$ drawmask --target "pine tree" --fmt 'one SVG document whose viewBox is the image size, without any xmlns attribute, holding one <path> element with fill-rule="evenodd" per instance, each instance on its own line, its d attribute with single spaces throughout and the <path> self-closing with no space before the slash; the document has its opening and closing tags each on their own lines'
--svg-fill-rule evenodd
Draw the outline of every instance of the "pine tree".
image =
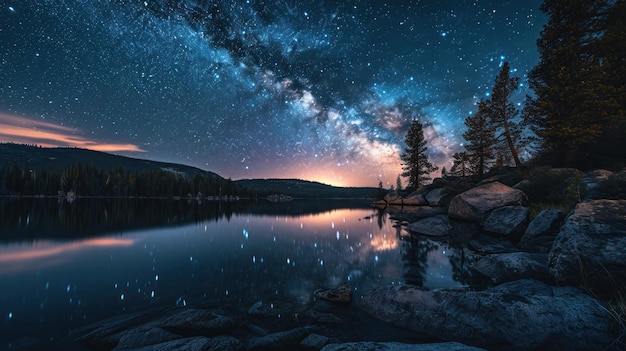
<svg viewBox="0 0 626 351">
<path fill-rule="evenodd" d="M 626 77 L 626 40 L 624 16 L 626 12 L 624 1 L 592 0 L 579 0 L 574 7 L 569 0 L 546 0 L 540 8 L 549 17 L 538 41 L 541 62 L 529 73 L 529 83 L 535 94 L 525 108 L 525 115 L 540 141 L 540 148 L 547 160 L 558 166 L 572 166 L 582 168 L 609 166 L 615 161 L 624 162 L 624 136 L 626 132 Z"/>
<path fill-rule="evenodd" d="M 453 155 L 453 165 L 451 169 L 451 174 L 457 174 L 460 172 L 461 176 L 464 177 L 471 175 L 471 167 L 470 163 L 471 157 L 467 152 L 458 152 Z"/>
<path fill-rule="evenodd" d="M 494 158 L 494 152 L 496 141 L 494 124 L 490 123 L 489 112 L 489 101 L 480 101 L 478 105 L 478 109 L 477 113 L 466 118 L 465 123 L 467 130 L 463 135 L 464 139 L 468 142 L 466 148 L 469 157 L 476 173 L 481 177 L 485 172 L 487 167 Z"/>
<path fill-rule="evenodd" d="M 516 167 L 521 166 L 521 161 L 519 155 L 519 151 L 523 143 L 522 134 L 522 120 L 516 120 L 519 111 L 515 107 L 511 99 L 512 94 L 517 90 L 519 83 L 519 77 L 510 77 L 510 67 L 508 62 L 504 62 L 500 72 L 496 78 L 490 101 L 488 101 L 490 121 L 497 130 L 497 137 L 498 142 L 502 143 L 501 149 L 507 153 L 514 162 Z"/>
<path fill-rule="evenodd" d="M 399 193 L 402 189 L 402 184 L 401 175 L 398 175 L 396 181 L 396 188 Z"/>
<path fill-rule="evenodd" d="M 416 187 L 417 188 L 424 184 L 424 182 L 431 179 L 429 174 L 439 169 L 428 161 L 426 141 L 424 137 L 423 128 L 422 124 L 418 120 L 414 120 L 411 125 L 406 136 L 405 141 L 407 146 L 405 152 L 401 154 L 401 159 L 403 162 L 403 169 L 404 171 L 401 175 L 408 178 L 407 188 L 412 187 Z"/>
</svg>

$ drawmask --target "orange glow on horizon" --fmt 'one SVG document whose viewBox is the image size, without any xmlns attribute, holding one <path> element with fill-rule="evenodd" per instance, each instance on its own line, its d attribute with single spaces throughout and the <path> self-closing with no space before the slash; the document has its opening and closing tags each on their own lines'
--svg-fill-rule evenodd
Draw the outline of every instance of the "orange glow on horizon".
<svg viewBox="0 0 626 351">
<path fill-rule="evenodd" d="M 64 126 L 0 113 L 0 142 L 10 142 L 39 145 L 45 147 L 75 147 L 93 150 L 95 151 L 116 152 L 124 151 L 129 152 L 145 152 L 136 145 L 130 144 L 100 143 L 96 141 L 89 140 L 77 134 L 78 130 Z"/>
</svg>

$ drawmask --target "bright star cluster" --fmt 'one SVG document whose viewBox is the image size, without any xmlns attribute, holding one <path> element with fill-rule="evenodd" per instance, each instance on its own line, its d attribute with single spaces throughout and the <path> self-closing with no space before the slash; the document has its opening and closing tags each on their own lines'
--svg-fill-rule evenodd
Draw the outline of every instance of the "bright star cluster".
<svg viewBox="0 0 626 351">
<path fill-rule="evenodd" d="M 421 120 L 429 144 L 430 162 L 449 168 L 451 155 L 461 149 L 464 119 L 476 109 L 476 102 L 488 95 L 501 64 L 507 60 L 522 83 L 516 97 L 520 102 L 527 93 L 526 75 L 538 60 L 536 41 L 546 18 L 538 9 L 541 1 L 399 1 L 155 0 L 99 1 L 82 0 L 2 0 L 0 11 L 0 114 L 6 117 L 1 122 L 22 120 L 24 125 L 48 125 L 72 129 L 85 144 L 125 145 L 118 154 L 193 165 L 232 178 L 299 178 L 346 186 L 377 186 L 379 180 L 390 186 L 402 171 L 399 156 L 404 147 L 404 136 L 413 118 Z M 0 132 L 0 141 L 24 141 L 6 132 Z M 33 144 L 56 144 L 49 136 L 46 141 L 31 140 Z"/>
</svg>

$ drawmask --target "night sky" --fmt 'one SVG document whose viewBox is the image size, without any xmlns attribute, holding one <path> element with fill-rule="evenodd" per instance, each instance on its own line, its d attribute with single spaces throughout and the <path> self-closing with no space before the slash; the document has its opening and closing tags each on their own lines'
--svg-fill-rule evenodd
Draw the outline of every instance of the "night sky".
<svg viewBox="0 0 626 351">
<path fill-rule="evenodd" d="M 400 156 L 409 124 L 415 117 L 425 125 L 431 162 L 450 169 L 452 154 L 462 149 L 464 122 L 481 98 L 487 98 L 502 63 L 508 60 L 521 85 L 514 99 L 521 104 L 527 91 L 526 74 L 539 62 L 536 41 L 547 17 L 538 9 L 542 1 L 294 1 L 110 0 L 0 0 L 0 140 L 49 146 L 78 146 L 141 158 L 187 164 L 215 172 L 227 178 L 298 178 L 345 186 L 377 186 L 379 181 L 391 186 L 401 172 Z"/>
</svg>

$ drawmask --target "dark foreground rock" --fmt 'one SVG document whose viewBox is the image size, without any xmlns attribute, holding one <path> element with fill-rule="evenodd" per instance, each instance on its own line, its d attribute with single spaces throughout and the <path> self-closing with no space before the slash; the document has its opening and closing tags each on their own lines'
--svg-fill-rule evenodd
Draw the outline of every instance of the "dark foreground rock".
<svg viewBox="0 0 626 351">
<path fill-rule="evenodd" d="M 324 347 L 321 351 L 480 351 L 484 349 L 468 346 L 454 342 L 441 343 L 421 344 L 408 344 L 393 342 L 355 342 L 353 343 L 331 344 Z"/>
<path fill-rule="evenodd" d="M 483 224 L 493 210 L 506 206 L 522 206 L 526 204 L 528 200 L 525 194 L 520 190 L 512 188 L 498 182 L 492 182 L 475 187 L 456 196 L 451 201 L 448 210 L 448 215 L 453 218 L 475 221 Z"/>
<path fill-rule="evenodd" d="M 611 279 L 617 282 L 626 282 L 626 200 L 593 200 L 588 202 L 579 203 L 574 210 L 567 218 L 555 240 L 549 258 L 549 268 L 556 281 L 562 283 L 575 283 L 593 280 Z"/>
<path fill-rule="evenodd" d="M 251 339 L 247 345 L 247 350 L 270 350 L 293 349 L 306 337 L 309 332 L 308 328 L 296 328 L 289 330 L 275 333 L 264 336 Z"/>
<path fill-rule="evenodd" d="M 147 346 L 141 348 L 133 349 L 135 351 L 214 351 L 242 351 L 246 350 L 245 346 L 238 340 L 232 337 L 226 336 L 220 336 L 212 338 L 197 336 L 198 337 L 193 337 L 175 340 Z"/>
<path fill-rule="evenodd" d="M 548 254 L 519 252 L 512 253 L 492 254 L 485 256 L 473 264 L 472 268 L 484 275 L 496 284 L 522 279 L 536 279 L 548 283 L 553 282 L 548 271 Z"/>
<path fill-rule="evenodd" d="M 610 319 L 607 313 L 596 300 L 571 287 L 555 287 L 533 280 L 519 280 L 500 285 L 484 291 L 467 291 L 451 290 L 425 291 L 415 287 L 395 286 L 375 289 L 364 297 L 361 306 L 370 314 L 382 320 L 442 339 L 495 350 L 585 350 L 600 349 L 611 342 Z"/>
<path fill-rule="evenodd" d="M 524 232 L 528 224 L 528 220 L 529 208 L 522 206 L 503 206 L 505 207 L 498 208 L 491 212 L 484 224 L 484 229 L 489 232 L 499 234 L 511 239 L 513 241 L 518 241 Z"/>
<path fill-rule="evenodd" d="M 532 252 L 541 252 L 546 253 L 550 251 L 557 234 L 566 214 L 562 211 L 555 209 L 544 209 L 530 222 L 518 244 L 518 248 Z"/>
</svg>

